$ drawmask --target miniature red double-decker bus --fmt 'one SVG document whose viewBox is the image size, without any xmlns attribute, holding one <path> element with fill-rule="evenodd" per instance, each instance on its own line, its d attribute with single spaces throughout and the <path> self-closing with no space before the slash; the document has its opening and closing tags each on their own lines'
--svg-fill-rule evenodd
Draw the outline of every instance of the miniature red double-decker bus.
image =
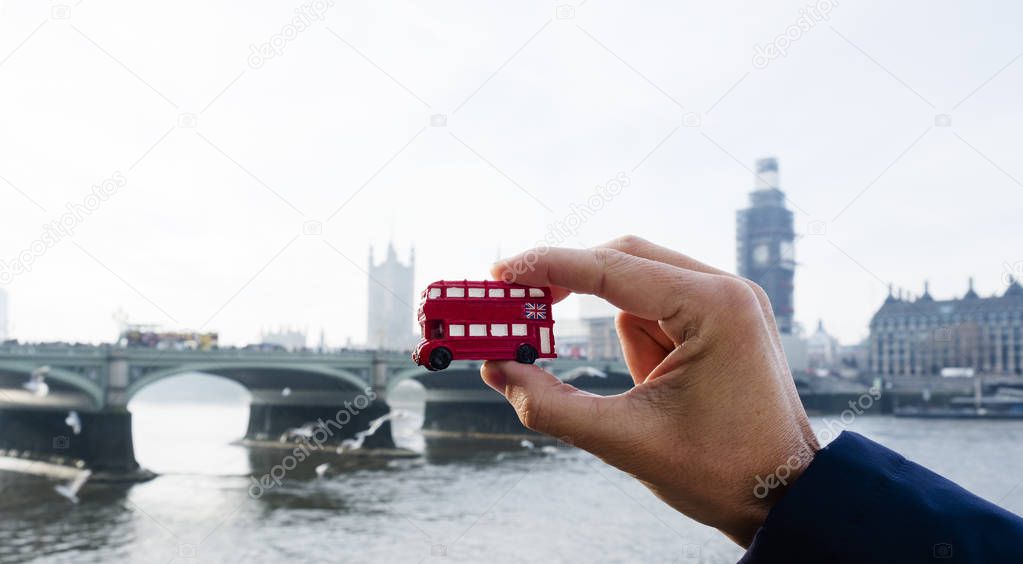
<svg viewBox="0 0 1023 564">
<path fill-rule="evenodd" d="M 556 358 L 553 332 L 552 299 L 549 288 L 527 286 L 496 281 L 438 281 L 431 284 L 422 293 L 418 316 L 423 338 L 413 352 L 412 360 L 430 370 L 444 370 L 452 360 L 513 360 L 531 364 L 538 358 Z"/>
</svg>

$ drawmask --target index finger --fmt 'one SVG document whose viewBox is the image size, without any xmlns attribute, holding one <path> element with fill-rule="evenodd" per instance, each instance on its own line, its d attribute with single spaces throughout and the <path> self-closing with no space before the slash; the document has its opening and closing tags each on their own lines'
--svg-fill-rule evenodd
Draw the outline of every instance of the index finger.
<svg viewBox="0 0 1023 564">
<path fill-rule="evenodd" d="M 599 248 L 589 249 L 550 248 L 534 250 L 496 263 L 493 268 L 494 275 L 501 279 L 527 285 L 559 287 L 572 292 L 598 295 L 623 310 L 645 319 L 664 320 L 676 316 L 682 309 L 690 317 L 701 316 L 704 300 L 698 298 L 705 295 L 713 276 L 631 255 L 613 249 Z"/>
</svg>

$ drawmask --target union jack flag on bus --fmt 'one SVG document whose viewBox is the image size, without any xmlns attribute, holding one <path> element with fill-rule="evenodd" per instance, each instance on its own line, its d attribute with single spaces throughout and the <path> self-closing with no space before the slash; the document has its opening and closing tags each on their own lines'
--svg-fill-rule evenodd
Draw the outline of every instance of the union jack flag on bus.
<svg viewBox="0 0 1023 564">
<path fill-rule="evenodd" d="M 525 303 L 523 308 L 524 310 L 524 315 L 526 319 L 547 319 L 547 305 L 542 303 Z"/>
</svg>

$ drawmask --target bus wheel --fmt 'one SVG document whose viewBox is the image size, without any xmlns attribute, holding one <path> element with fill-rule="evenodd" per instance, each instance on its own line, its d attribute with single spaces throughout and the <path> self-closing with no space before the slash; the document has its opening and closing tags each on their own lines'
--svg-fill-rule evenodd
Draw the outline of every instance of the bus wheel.
<svg viewBox="0 0 1023 564">
<path fill-rule="evenodd" d="M 532 364 L 536 361 L 538 354 L 536 350 L 533 346 L 526 344 L 521 344 L 516 351 L 516 360 L 521 363 Z"/>
<path fill-rule="evenodd" d="M 445 369 L 449 366 L 452 359 L 451 351 L 445 347 L 438 347 L 431 352 L 429 359 L 429 368 L 432 370 L 441 370 Z"/>
</svg>

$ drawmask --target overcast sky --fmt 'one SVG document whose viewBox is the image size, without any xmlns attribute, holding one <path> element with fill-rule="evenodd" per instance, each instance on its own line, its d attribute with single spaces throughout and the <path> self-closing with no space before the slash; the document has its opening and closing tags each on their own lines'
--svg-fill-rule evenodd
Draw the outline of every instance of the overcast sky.
<svg viewBox="0 0 1023 564">
<path fill-rule="evenodd" d="M 13 334 L 23 340 L 111 341 L 119 307 L 134 321 L 221 332 L 223 343 L 251 343 L 264 327 L 290 325 L 325 332 L 331 345 L 365 339 L 367 247 L 383 249 L 392 235 L 402 257 L 416 244 L 418 287 L 438 278 L 482 278 L 494 256 L 531 247 L 611 180 L 625 176 L 629 184 L 564 238 L 567 246 L 593 245 L 624 233 L 637 234 L 729 270 L 735 270 L 735 209 L 746 205 L 755 158 L 776 155 L 798 232 L 795 318 L 811 328 L 819 317 L 845 342 L 863 337 L 889 281 L 919 293 L 926 278 L 937 298 L 961 294 L 971 274 L 982 295 L 1002 290 L 1007 270 L 1023 268 L 1021 159 L 1023 68 L 1022 6 L 1015 2 L 836 2 L 825 19 L 801 1 L 747 2 L 544 2 L 486 3 L 340 2 L 333 3 L 179 2 L 155 5 L 87 0 L 69 3 L 11 0 L 0 3 L 0 258 L 8 268 L 31 255 L 30 271 L 8 276 Z M 576 317 L 577 301 L 555 309 L 559 317 Z M 72 223 L 66 234 L 43 227 L 63 220 Z M 86 199 L 106 179 L 110 194 Z"/>
</svg>

